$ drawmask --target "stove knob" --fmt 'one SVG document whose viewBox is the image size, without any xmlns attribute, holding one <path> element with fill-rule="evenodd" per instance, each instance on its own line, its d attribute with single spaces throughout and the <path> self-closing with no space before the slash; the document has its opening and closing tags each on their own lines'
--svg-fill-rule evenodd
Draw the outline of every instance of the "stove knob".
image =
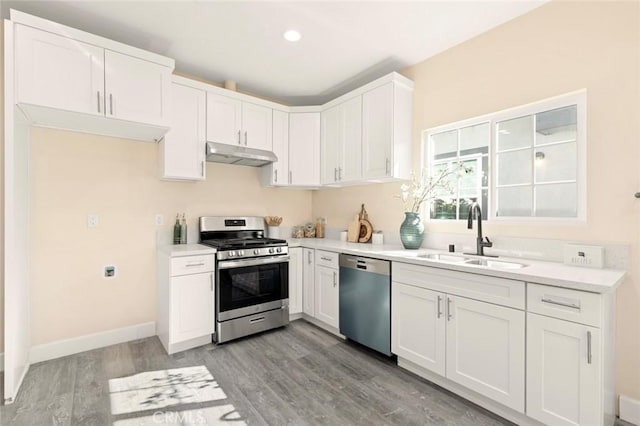
<svg viewBox="0 0 640 426">
<path fill-rule="evenodd" d="M 244 250 L 242 250 L 238 252 L 239 257 L 240 256 L 244 256 L 245 252 L 244 254 Z"/>
<path fill-rule="evenodd" d="M 228 257 L 233 257 L 237 254 L 233 251 L 231 251 L 228 253 Z"/>
<path fill-rule="evenodd" d="M 277 253 L 281 253 L 282 252 L 282 248 L 280 247 L 279 246 L 276 250 Z"/>
<path fill-rule="evenodd" d="M 274 248 L 269 248 L 269 253 L 272 254 L 274 253 Z"/>
<path fill-rule="evenodd" d="M 260 254 L 260 250 L 258 249 L 254 249 L 253 252 L 253 254 L 257 255 Z"/>
</svg>

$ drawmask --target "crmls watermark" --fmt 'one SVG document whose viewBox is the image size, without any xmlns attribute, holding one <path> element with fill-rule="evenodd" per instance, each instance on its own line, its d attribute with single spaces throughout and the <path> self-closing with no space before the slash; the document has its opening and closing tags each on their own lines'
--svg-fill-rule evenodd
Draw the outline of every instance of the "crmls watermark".
<svg viewBox="0 0 640 426">
<path fill-rule="evenodd" d="M 165 412 L 161 411 L 154 412 L 152 416 L 153 423 L 160 424 L 207 424 L 206 418 L 201 410 L 194 410 L 192 411 L 175 412 L 169 411 Z"/>
</svg>

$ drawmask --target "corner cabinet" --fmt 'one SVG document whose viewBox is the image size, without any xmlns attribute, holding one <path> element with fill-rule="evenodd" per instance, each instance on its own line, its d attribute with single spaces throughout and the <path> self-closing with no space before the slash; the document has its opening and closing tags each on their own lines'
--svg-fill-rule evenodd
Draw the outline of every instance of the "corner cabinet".
<svg viewBox="0 0 640 426">
<path fill-rule="evenodd" d="M 349 183 L 361 180 L 362 176 L 362 96 L 357 96 L 323 111 L 321 115 L 322 122 L 321 141 L 321 183 L 325 185 Z"/>
<path fill-rule="evenodd" d="M 320 112 L 293 112 L 289 114 L 289 171 L 288 184 L 291 186 L 299 186 L 316 187 L 320 185 L 320 172 L 319 168 L 320 160 Z"/>
<path fill-rule="evenodd" d="M 21 13 L 16 13 L 16 20 L 12 11 L 12 21 L 29 21 L 29 25 L 15 25 L 15 53 L 16 101 L 31 124 L 141 140 L 159 141 L 170 126 L 169 107 L 170 87 L 174 61 L 77 30 L 59 25 Z M 41 25 L 45 30 L 32 27 Z"/>
<path fill-rule="evenodd" d="M 205 150 L 206 98 L 205 91 L 188 85 L 189 80 L 178 77 L 173 77 L 171 103 L 172 116 L 171 129 L 159 145 L 160 152 L 161 178 L 167 180 L 191 180 L 195 181 L 204 180 L 206 173 Z"/>
<path fill-rule="evenodd" d="M 168 354 L 177 352 L 211 343 L 211 335 L 214 331 L 215 281 L 214 266 L 215 262 L 213 252 L 198 255 L 196 250 L 184 252 L 191 246 L 178 246 L 174 249 L 160 250 L 158 254 L 157 320 L 156 325 L 156 331 L 159 338 Z"/>
<path fill-rule="evenodd" d="M 374 179 L 408 179 L 412 167 L 411 162 L 412 102 L 413 82 L 397 74 L 393 81 L 365 92 L 362 96 L 362 170 L 363 180 Z"/>
</svg>

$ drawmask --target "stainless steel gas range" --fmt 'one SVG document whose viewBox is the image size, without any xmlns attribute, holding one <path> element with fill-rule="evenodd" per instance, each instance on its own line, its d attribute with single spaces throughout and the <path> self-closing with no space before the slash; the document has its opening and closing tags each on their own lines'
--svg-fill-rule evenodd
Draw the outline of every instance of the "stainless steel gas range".
<svg viewBox="0 0 640 426">
<path fill-rule="evenodd" d="M 287 241 L 265 237 L 264 219 L 260 217 L 200 217 L 200 243 L 216 248 L 216 279 L 215 328 L 214 341 L 221 343 L 252 334 L 289 324 L 288 275 L 288 265 L 289 259 Z"/>
</svg>

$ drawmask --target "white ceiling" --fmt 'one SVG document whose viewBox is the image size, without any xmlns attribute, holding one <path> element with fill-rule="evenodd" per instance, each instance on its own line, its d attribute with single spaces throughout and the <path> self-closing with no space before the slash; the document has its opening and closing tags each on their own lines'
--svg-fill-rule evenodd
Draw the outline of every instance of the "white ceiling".
<svg viewBox="0 0 640 426">
<path fill-rule="evenodd" d="M 542 5 L 547 0 L 457 1 L 382 1 L 372 2 L 350 1 L 296 1 L 282 2 L 260 1 L 232 1 L 226 2 L 194 0 L 156 1 L 34 1 L 2 0 L 2 16 L 7 18 L 10 7 L 134 46 L 175 58 L 177 72 L 217 82 L 232 80 L 237 82 L 238 90 L 252 93 L 291 105 L 309 105 L 322 103 L 389 72 L 400 70 L 423 60 Z M 302 33 L 302 39 L 296 43 L 285 42 L 281 34 L 288 29 L 296 29 Z"/>
</svg>

